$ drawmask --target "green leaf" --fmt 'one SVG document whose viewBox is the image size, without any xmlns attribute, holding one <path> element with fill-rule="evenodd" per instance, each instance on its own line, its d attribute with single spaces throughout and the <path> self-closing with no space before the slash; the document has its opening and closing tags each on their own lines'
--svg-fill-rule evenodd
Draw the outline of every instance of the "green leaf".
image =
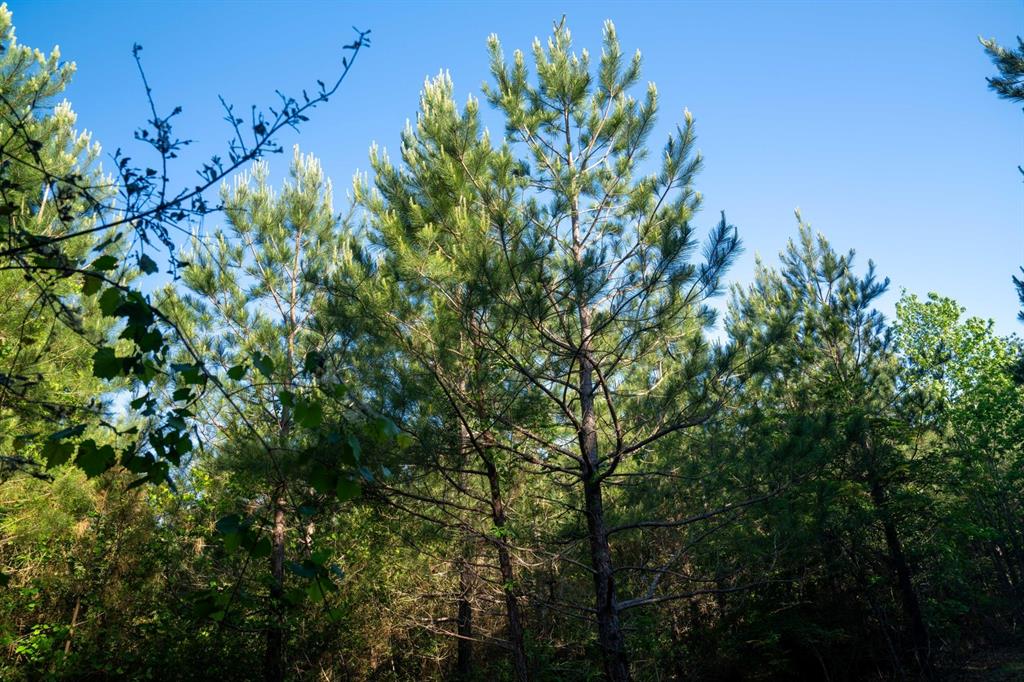
<svg viewBox="0 0 1024 682">
<path fill-rule="evenodd" d="M 325 494 L 329 493 L 336 485 L 337 476 L 335 472 L 323 465 L 318 463 L 314 467 L 310 473 L 308 480 L 310 484 L 318 493 Z"/>
<path fill-rule="evenodd" d="M 46 460 L 46 464 L 48 468 L 59 466 L 65 463 L 69 460 L 75 449 L 75 444 L 59 441 L 47 441 L 42 448 L 42 454 Z"/>
<path fill-rule="evenodd" d="M 130 452 L 122 455 L 122 465 L 130 472 L 138 474 L 148 473 L 154 464 L 154 460 L 151 455 L 140 456 Z"/>
<path fill-rule="evenodd" d="M 393 421 L 386 417 L 380 416 L 374 419 L 371 424 L 370 429 L 373 436 L 378 442 L 383 442 L 394 438 L 399 435 L 400 431 Z"/>
<path fill-rule="evenodd" d="M 273 363 L 269 356 L 259 352 L 255 352 L 252 357 L 253 366 L 268 379 L 272 379 L 274 368 Z"/>
<path fill-rule="evenodd" d="M 193 608 L 194 615 L 199 618 L 205 618 L 218 609 L 218 604 L 215 598 L 217 594 L 207 591 L 200 596 L 195 602 Z"/>
<path fill-rule="evenodd" d="M 314 429 L 320 426 L 323 419 L 322 406 L 318 401 L 300 400 L 296 402 L 294 409 L 294 416 L 297 423 L 305 428 Z"/>
<path fill-rule="evenodd" d="M 102 272 L 109 271 L 115 269 L 118 264 L 118 260 L 114 255 L 106 254 L 96 259 L 89 265 L 89 269 Z"/>
<path fill-rule="evenodd" d="M 138 261 L 139 267 L 142 272 L 146 274 L 152 274 L 158 272 L 158 267 L 155 261 L 146 254 L 140 254 Z"/>
<path fill-rule="evenodd" d="M 321 602 L 326 598 L 326 594 L 319 580 L 316 580 L 311 583 L 307 589 L 307 594 L 310 600 L 315 603 Z"/>
<path fill-rule="evenodd" d="M 306 591 L 296 587 L 287 590 L 284 597 L 287 602 L 292 605 L 295 606 L 302 604 L 306 598 Z"/>
<path fill-rule="evenodd" d="M 76 463 L 89 478 L 99 475 L 115 465 L 116 459 L 113 447 L 109 443 L 99 447 L 93 440 L 89 439 L 79 445 Z"/>
<path fill-rule="evenodd" d="M 103 315 L 109 317 L 114 316 L 122 301 L 122 296 L 120 291 L 114 287 L 109 287 L 100 295 L 99 302 L 100 309 Z"/>
<path fill-rule="evenodd" d="M 234 534 L 240 532 L 242 521 L 242 517 L 238 514 L 231 514 L 221 518 L 216 522 L 215 527 L 218 532 L 225 535 Z"/>
<path fill-rule="evenodd" d="M 293 392 L 285 390 L 278 391 L 278 397 L 282 406 L 289 408 L 294 406 L 295 402 L 295 396 Z"/>
<path fill-rule="evenodd" d="M 198 364 L 191 364 L 175 363 L 171 365 L 171 369 L 179 375 L 178 381 L 187 385 L 205 385 L 207 378 Z"/>
<path fill-rule="evenodd" d="M 224 539 L 224 547 L 226 552 L 233 553 L 239 548 L 243 537 L 241 533 L 231 533 L 233 534 L 226 535 Z"/>
<path fill-rule="evenodd" d="M 81 290 L 82 294 L 86 296 L 91 296 L 96 294 L 100 289 L 103 283 L 101 279 L 88 275 L 84 275 Z"/>
<path fill-rule="evenodd" d="M 261 537 L 253 546 L 250 551 L 250 556 L 256 559 L 269 557 L 272 551 L 272 547 L 269 538 L 265 537 Z"/>
<path fill-rule="evenodd" d="M 355 436 L 350 434 L 341 444 L 341 450 L 340 457 L 342 462 L 348 465 L 353 466 L 359 462 L 361 454 L 361 449 L 359 441 Z"/>
<path fill-rule="evenodd" d="M 161 333 L 155 329 L 150 329 L 141 335 L 136 341 L 140 350 L 144 352 L 150 352 L 158 350 L 163 344 L 164 339 Z"/>
<path fill-rule="evenodd" d="M 21 449 L 34 440 L 36 437 L 40 435 L 37 431 L 33 433 L 23 433 L 15 435 L 13 441 L 15 449 Z"/>
<path fill-rule="evenodd" d="M 114 349 L 109 347 L 100 347 L 93 355 L 93 375 L 98 378 L 105 379 L 113 379 L 124 374 L 124 362 L 122 358 L 116 357 Z"/>
<path fill-rule="evenodd" d="M 347 477 L 339 477 L 335 491 L 339 501 L 346 501 L 357 497 L 360 493 L 360 488 L 359 483 Z"/>
<path fill-rule="evenodd" d="M 308 373 L 313 373 L 322 366 L 323 360 L 321 354 L 316 351 L 311 351 L 306 354 L 304 361 L 304 370 Z"/>
<path fill-rule="evenodd" d="M 316 566 L 306 560 L 302 563 L 291 561 L 287 563 L 288 569 L 293 573 L 301 577 L 312 578 L 316 575 Z"/>
<path fill-rule="evenodd" d="M 86 428 L 86 424 L 79 424 L 74 426 L 63 429 L 48 436 L 49 440 L 60 440 L 77 436 L 82 434 Z"/>
<path fill-rule="evenodd" d="M 186 434 L 182 434 L 178 442 L 177 451 L 179 455 L 184 454 L 191 452 L 194 446 L 192 441 L 190 437 Z"/>
<path fill-rule="evenodd" d="M 235 381 L 239 381 L 245 376 L 246 372 L 246 367 L 243 365 L 235 365 L 227 370 L 227 376 L 231 379 Z"/>
<path fill-rule="evenodd" d="M 141 366 L 137 366 L 135 370 L 136 375 L 143 383 L 149 383 L 159 372 L 157 367 L 151 359 L 145 359 L 141 364 Z"/>
</svg>

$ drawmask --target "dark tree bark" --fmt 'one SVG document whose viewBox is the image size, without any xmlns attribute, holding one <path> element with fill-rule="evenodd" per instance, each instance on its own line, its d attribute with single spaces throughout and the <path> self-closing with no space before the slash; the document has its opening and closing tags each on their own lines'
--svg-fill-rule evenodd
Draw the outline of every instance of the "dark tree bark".
<svg viewBox="0 0 1024 682">
<path fill-rule="evenodd" d="M 508 625 L 508 637 L 511 648 L 515 674 L 517 682 L 527 682 L 529 678 L 529 671 L 525 648 L 521 613 L 516 592 L 515 577 L 508 546 L 503 534 L 495 543 L 497 551 Z M 488 457 L 484 457 L 491 498 L 492 521 L 498 530 L 504 529 L 506 522 L 504 507 L 497 470 L 492 460 Z"/>
<path fill-rule="evenodd" d="M 467 682 L 473 679 L 473 609 L 471 600 L 473 576 L 471 562 L 464 557 L 459 561 L 459 591 L 457 611 L 457 632 L 458 636 L 457 647 L 456 678 L 461 682 Z"/>
<path fill-rule="evenodd" d="M 597 616 L 599 641 L 603 653 L 606 678 L 613 682 L 627 682 L 630 678 L 628 660 L 625 649 L 625 643 L 617 606 L 613 568 L 604 517 L 603 504 L 600 485 L 585 481 L 585 502 L 592 568 L 594 575 L 596 616 Z"/>
<path fill-rule="evenodd" d="M 888 507 L 888 496 L 872 459 L 869 463 L 868 474 L 871 498 L 882 525 L 891 565 L 896 575 L 903 610 L 907 620 L 916 661 L 924 679 L 931 680 L 935 677 L 931 663 L 929 635 L 923 616 L 918 595 L 913 583 L 913 575 L 912 570 L 906 558 L 896 526 Z"/>
<path fill-rule="evenodd" d="M 582 456 L 582 475 L 589 544 L 595 589 L 595 603 L 599 640 L 603 655 L 606 678 L 613 682 L 625 682 L 630 679 L 628 659 L 617 604 L 612 559 L 603 506 L 596 427 L 594 369 L 590 345 L 590 310 L 585 306 L 580 306 L 581 331 L 580 370 L 581 427 L 579 435 L 579 443 Z"/>
</svg>

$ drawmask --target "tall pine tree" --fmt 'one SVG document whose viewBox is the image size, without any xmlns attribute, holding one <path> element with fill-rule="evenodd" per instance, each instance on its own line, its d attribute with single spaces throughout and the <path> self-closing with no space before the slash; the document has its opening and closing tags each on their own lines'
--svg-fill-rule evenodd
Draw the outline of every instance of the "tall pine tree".
<svg viewBox="0 0 1024 682">
<path fill-rule="evenodd" d="M 522 52 L 507 63 L 496 38 L 489 39 L 493 83 L 485 95 L 506 121 L 506 143 L 496 148 L 480 129 L 472 99 L 460 116 L 431 117 L 428 110 L 421 119 L 444 121 L 452 146 L 426 160 L 407 151 L 437 145 L 419 129 L 403 146 L 404 168 L 394 169 L 385 157 L 376 157 L 377 193 L 362 192 L 388 255 L 404 263 L 404 267 L 380 271 L 382 276 L 417 282 L 432 319 L 444 320 L 451 330 L 439 353 L 484 353 L 504 387 L 523 395 L 533 410 L 527 423 L 509 413 L 509 402 L 477 401 L 475 418 L 485 424 L 477 440 L 497 442 L 534 471 L 561 481 L 565 505 L 581 511 L 583 553 L 592 579 L 592 605 L 582 608 L 593 615 L 608 680 L 629 680 L 630 667 L 622 610 L 671 596 L 650 594 L 625 601 L 618 595 L 612 536 L 656 524 L 664 528 L 685 523 L 680 519 L 635 520 L 613 527 L 616 499 L 608 484 L 624 473 L 644 475 L 644 452 L 709 419 L 721 404 L 720 390 L 732 356 L 708 346 L 704 333 L 715 317 L 705 302 L 720 291 L 720 277 L 739 248 L 735 230 L 723 220 L 710 232 L 701 261 L 692 261 L 698 233 L 692 221 L 701 204 L 691 182 L 701 166 L 690 113 L 647 175 L 642 170 L 657 112 L 657 92 L 651 84 L 640 102 L 629 94 L 640 78 L 640 57 L 624 58 L 612 24 L 605 25 L 603 52 L 595 70 L 587 53 L 573 54 L 568 27 L 557 25 L 545 48 L 538 40 L 533 48 L 537 84 L 531 82 Z M 469 307 L 445 285 L 430 291 L 437 281 L 458 282 L 480 302 Z M 440 163 L 447 180 L 440 186 L 429 184 L 420 167 L 423 163 Z M 396 226 L 393 216 L 409 214 L 410 197 L 430 196 L 430 203 L 414 202 L 414 219 Z M 456 111 L 448 94 L 430 105 Z"/>
</svg>

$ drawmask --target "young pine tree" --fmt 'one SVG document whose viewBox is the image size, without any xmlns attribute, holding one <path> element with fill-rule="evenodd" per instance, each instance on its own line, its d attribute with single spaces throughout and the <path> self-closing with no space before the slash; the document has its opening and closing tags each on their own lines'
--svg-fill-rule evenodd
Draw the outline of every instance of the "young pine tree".
<svg viewBox="0 0 1024 682">
<path fill-rule="evenodd" d="M 344 499 L 358 492 L 358 483 L 346 474 L 337 474 L 341 458 L 351 471 L 357 449 L 342 438 L 332 449 L 340 459 L 325 463 L 309 455 L 315 432 L 324 420 L 324 386 L 332 386 L 339 368 L 326 366 L 326 358 L 336 358 L 337 336 L 319 324 L 318 311 L 325 293 L 316 285 L 344 261 L 337 235 L 338 219 L 333 210 L 331 188 L 315 158 L 300 155 L 296 147 L 289 178 L 279 195 L 268 184 L 268 166 L 262 162 L 223 195 L 228 226 L 193 244 L 183 279 L 186 291 L 176 305 L 179 323 L 207 360 L 208 369 L 217 371 L 225 391 L 205 404 L 201 422 L 216 460 L 209 465 L 229 474 L 234 484 L 226 491 L 241 498 L 227 501 L 228 510 L 246 509 L 245 519 L 229 515 L 220 525 L 222 532 L 247 538 L 238 528 L 253 525 L 264 535 L 247 550 L 253 558 L 266 557 L 270 578 L 266 622 L 265 675 L 268 680 L 284 680 L 287 665 L 286 566 L 312 555 L 315 528 L 309 514 L 326 503 L 325 491 Z M 291 547 L 302 551 L 286 563 Z M 301 577 L 307 577 L 308 568 L 296 570 Z M 321 482 L 332 477 L 330 489 Z"/>
<path fill-rule="evenodd" d="M 755 391 L 770 391 L 769 401 L 813 428 L 819 446 L 809 449 L 803 477 L 826 493 L 817 508 L 820 539 L 838 538 L 831 546 L 837 549 L 848 541 L 855 554 L 875 539 L 864 531 L 879 527 L 891 571 L 892 593 L 898 596 L 916 665 L 924 675 L 931 675 L 929 636 L 907 543 L 907 527 L 915 514 L 896 503 L 908 478 L 912 480 L 915 463 L 906 455 L 915 437 L 889 329 L 874 304 L 888 287 L 888 280 L 878 281 L 871 262 L 864 277 L 853 272 L 853 252 L 837 253 L 823 237 L 801 221 L 798 238 L 789 242 L 777 271 L 759 264 L 754 284 L 736 292 L 731 308 L 730 333 L 745 343 L 755 343 L 775 328 L 789 331 L 774 344 L 774 357 L 745 398 L 750 402 Z M 824 547 L 821 556 L 828 563 L 834 550 Z M 866 581 L 857 587 L 871 599 Z M 867 515 L 861 502 L 870 500 Z"/>
<path fill-rule="evenodd" d="M 500 255 L 489 235 L 488 209 L 473 181 L 485 175 L 494 153 L 480 129 L 475 101 L 460 115 L 452 98 L 452 83 L 446 75 L 426 83 L 415 128 L 409 126 L 402 137 L 400 169 L 374 149 L 370 154 L 378 192 L 358 182 L 356 194 L 372 219 L 373 239 L 383 254 L 370 275 L 373 286 L 337 280 L 335 293 L 347 292 L 343 299 L 357 302 L 364 325 L 393 349 L 391 390 L 379 382 L 383 402 L 405 413 L 394 415 L 416 438 L 408 463 L 384 492 L 395 507 L 427 521 L 452 537 L 450 566 L 458 581 L 455 591 L 457 643 L 455 677 L 470 680 L 477 674 L 473 642 L 484 638 L 481 608 L 488 600 L 479 592 L 489 584 L 499 585 L 512 667 L 518 680 L 527 680 L 528 672 L 519 590 L 509 534 L 506 485 L 515 478 L 515 450 L 524 439 L 505 423 L 523 413 L 522 384 L 485 345 L 488 340 L 480 327 L 502 314 L 492 293 L 499 273 L 486 270 Z"/>
<path fill-rule="evenodd" d="M 50 466 L 66 463 L 75 449 L 64 440 L 39 438 L 59 429 L 91 426 L 89 436 L 109 438 L 109 432 L 99 434 L 99 419 L 108 418 L 103 400 L 104 384 L 93 375 L 91 358 L 97 342 L 107 341 L 116 324 L 99 314 L 95 301 L 83 295 L 89 282 L 81 276 L 52 275 L 26 255 L 5 258 L 0 274 L 0 291 L 5 302 L 0 320 L 0 463 L 21 465 L 41 455 Z M 43 238 L 60 237 L 95 224 L 82 201 L 71 204 L 81 217 L 70 224 L 61 218 L 53 193 L 67 190 L 52 177 L 79 177 L 82 184 L 100 185 L 102 180 L 94 165 L 101 151 L 88 134 L 75 131 L 76 116 L 69 103 L 58 100 L 74 73 L 74 64 L 62 63 L 57 49 L 47 56 L 17 42 L 7 5 L 0 5 L 0 89 L 6 114 L 0 117 L 0 146 L 10 158 L 3 160 L 0 223 L 0 240 L 4 248 L 21 243 L 29 235 Z M 97 242 L 93 237 L 85 236 L 66 241 L 61 250 L 46 254 L 51 259 L 68 263 L 86 259 Z M 79 463 L 93 475 L 105 469 L 106 462 L 93 462 L 83 454 Z M 40 161 L 26 164 L 15 160 L 30 153 Z"/>
<path fill-rule="evenodd" d="M 735 230 L 723 220 L 711 231 L 700 262 L 691 258 L 698 241 L 693 219 L 701 204 L 691 182 L 700 167 L 691 115 L 644 172 L 657 111 L 657 92 L 651 84 L 641 102 L 629 94 L 640 78 L 640 58 L 624 59 L 612 24 L 605 24 L 603 53 L 593 69 L 588 52 L 573 53 L 568 27 L 558 24 L 546 47 L 536 40 L 533 49 L 536 77 L 531 79 L 521 52 L 508 64 L 495 37 L 489 40 L 493 81 L 484 94 L 504 119 L 506 142 L 498 148 L 479 129 L 475 100 L 459 115 L 420 118 L 442 122 L 450 146 L 426 158 L 406 150 L 437 149 L 436 133 L 418 128 L 403 145 L 404 169 L 392 169 L 387 159 L 376 159 L 377 193 L 364 197 L 388 257 L 402 265 L 380 272 L 415 289 L 410 305 L 424 306 L 420 315 L 447 324 L 448 337 L 429 341 L 434 353 L 485 357 L 492 383 L 530 404 L 518 417 L 508 401 L 474 400 L 472 395 L 459 396 L 459 402 L 473 402 L 479 442 L 497 443 L 540 478 L 523 484 L 536 491 L 545 486 L 536 480 L 556 481 L 563 507 L 578 510 L 584 563 L 592 577 L 590 605 L 582 608 L 594 616 L 607 679 L 629 680 L 630 664 L 621 611 L 671 596 L 651 594 L 624 601 L 616 591 L 622 574 L 614 565 L 612 536 L 656 523 L 667 528 L 684 522 L 676 519 L 636 520 L 613 528 L 611 519 L 625 514 L 609 484 L 620 474 L 645 476 L 645 453 L 710 418 L 720 404 L 721 380 L 732 357 L 709 347 L 703 333 L 715 318 L 705 302 L 720 291 L 720 278 L 739 248 Z M 448 94 L 430 105 L 456 112 Z M 424 175 L 422 165 L 439 164 L 437 173 Z M 394 214 L 413 217 L 396 226 Z M 578 564 L 568 551 L 557 555 Z"/>
</svg>

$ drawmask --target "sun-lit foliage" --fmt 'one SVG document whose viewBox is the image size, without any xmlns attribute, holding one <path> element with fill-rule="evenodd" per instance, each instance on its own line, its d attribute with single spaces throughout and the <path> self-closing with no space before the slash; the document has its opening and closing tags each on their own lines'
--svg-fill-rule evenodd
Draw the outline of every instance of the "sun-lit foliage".
<svg viewBox="0 0 1024 682">
<path fill-rule="evenodd" d="M 492 78 L 462 105 L 447 72 L 427 80 L 396 152 L 371 147 L 370 170 L 342 200 L 314 155 L 295 152 L 279 190 L 266 154 L 337 92 L 369 33 L 348 44 L 337 80 L 242 118 L 223 103 L 232 141 L 178 191 L 166 165 L 187 143 L 156 108 L 135 137 L 156 155 L 152 169 L 116 153 L 110 169 L 62 96 L 74 66 L 17 44 L 7 6 L 0 8 L 0 541 L 0 679 L 305 680 L 938 680 L 976 673 L 970 657 L 997 660 L 992 679 L 1010 679 L 1021 666 L 1019 631 L 1024 602 L 1024 347 L 940 294 L 903 294 L 890 321 L 878 309 L 891 283 L 851 251 L 838 250 L 798 214 L 792 238 L 715 307 L 740 244 L 738 228 L 702 213 L 695 118 L 687 110 L 667 140 L 653 140 L 659 93 L 607 21 L 598 55 L 576 47 L 564 19 L 528 51 L 506 55 L 496 35 L 487 40 Z M 1020 99 L 1021 54 L 983 41 L 999 72 L 989 84 L 1003 98 Z M 503 131 L 484 128 L 484 106 L 492 107 Z"/>
</svg>

